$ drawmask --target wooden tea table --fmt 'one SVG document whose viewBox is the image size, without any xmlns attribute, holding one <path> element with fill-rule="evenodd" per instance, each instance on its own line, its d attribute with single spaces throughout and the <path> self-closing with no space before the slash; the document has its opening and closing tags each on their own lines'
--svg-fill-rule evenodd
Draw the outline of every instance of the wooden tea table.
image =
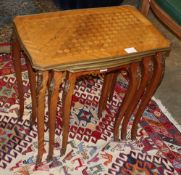
<svg viewBox="0 0 181 175">
<path fill-rule="evenodd" d="M 164 56 L 170 49 L 170 42 L 163 37 L 154 26 L 133 7 L 129 6 L 121 6 L 115 7 L 88 9 L 46 13 L 26 16 L 19 16 L 14 19 L 14 26 L 15 30 L 13 50 L 13 55 L 19 91 L 20 107 L 20 118 L 23 114 L 23 99 L 22 84 L 20 64 L 20 47 L 25 52 L 28 58 L 28 67 L 31 91 L 32 99 L 32 119 L 33 123 L 37 114 L 38 140 L 38 152 L 37 163 L 41 162 L 44 148 L 44 122 L 45 94 L 48 83 L 49 91 L 49 127 L 50 135 L 48 160 L 52 159 L 55 127 L 56 110 L 60 85 L 62 81 L 62 77 L 66 74 L 66 82 L 63 95 L 63 134 L 62 149 L 61 154 L 65 153 L 68 138 L 69 124 L 69 119 L 71 107 L 71 100 L 75 83 L 77 77 L 88 74 L 98 74 L 103 73 L 105 74 L 101 97 L 101 103 L 99 105 L 99 115 L 101 116 L 102 110 L 105 108 L 107 96 L 111 96 L 118 72 L 123 68 L 128 72 L 129 80 L 129 86 L 115 122 L 114 136 L 117 141 L 119 138 L 119 127 L 123 119 L 121 137 L 125 139 L 127 124 L 133 111 L 137 109 L 132 130 L 132 138 L 135 138 L 136 134 L 137 124 L 148 102 L 160 83 L 164 72 Z"/>
</svg>

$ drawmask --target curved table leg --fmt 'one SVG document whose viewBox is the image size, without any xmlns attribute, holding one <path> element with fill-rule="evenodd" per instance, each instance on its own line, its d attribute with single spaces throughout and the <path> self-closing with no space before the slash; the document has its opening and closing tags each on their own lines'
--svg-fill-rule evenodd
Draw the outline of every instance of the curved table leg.
<svg viewBox="0 0 181 175">
<path fill-rule="evenodd" d="M 150 6 L 150 1 L 148 0 L 142 0 L 141 5 L 141 9 L 140 10 L 143 15 L 148 16 L 148 14 Z"/>
<path fill-rule="evenodd" d="M 164 74 L 164 63 L 165 61 L 161 53 L 157 53 L 153 61 L 154 63 L 154 72 L 151 81 L 148 86 L 147 88 L 146 86 L 146 92 L 143 96 L 141 100 L 141 103 L 135 115 L 135 117 L 132 128 L 131 133 L 131 138 L 134 139 L 136 138 L 137 128 L 138 122 L 139 122 L 142 115 L 151 98 L 155 92 L 157 88 L 161 82 L 162 78 Z"/>
<path fill-rule="evenodd" d="M 121 71 L 124 70 L 128 71 L 128 66 L 125 66 L 119 70 L 114 71 L 112 74 L 113 74 L 112 77 L 110 88 L 108 93 L 109 95 L 108 96 L 108 100 L 111 101 L 113 97 L 115 86 L 116 86 L 117 78 Z"/>
<path fill-rule="evenodd" d="M 64 104 L 65 104 L 66 90 L 68 90 L 69 86 L 68 88 L 68 84 L 69 84 L 67 80 L 68 77 L 67 72 L 64 72 L 65 75 L 64 76 L 63 75 L 64 79 L 63 83 L 65 84 L 62 95 L 62 128 L 63 130 L 64 122 L 64 111 L 65 109 L 64 110 L 65 106 Z"/>
<path fill-rule="evenodd" d="M 62 72 L 54 72 L 53 79 L 53 86 L 49 88 L 51 89 L 48 91 L 52 93 L 50 93 L 49 110 L 49 153 L 47 158 L 47 162 L 48 161 L 52 160 L 53 156 L 54 141 L 55 133 L 56 116 L 57 108 L 58 98 L 59 94 L 59 90 L 62 80 L 62 74 L 63 76 Z"/>
<path fill-rule="evenodd" d="M 102 88 L 101 95 L 99 102 L 98 111 L 98 117 L 101 118 L 102 116 L 102 112 L 105 108 L 107 103 L 108 95 L 109 95 L 108 93 L 110 89 L 110 87 L 113 77 L 114 73 L 106 73 L 104 76 L 104 80 Z"/>
<path fill-rule="evenodd" d="M 110 86 L 108 94 L 108 100 L 111 101 L 113 97 L 114 91 L 116 84 L 117 78 L 119 74 L 119 71 L 116 71 L 112 73 L 112 75 L 111 84 L 109 81 L 110 85 Z"/>
<path fill-rule="evenodd" d="M 150 75 L 152 75 L 152 73 L 150 71 L 150 67 L 152 64 L 151 58 L 149 57 L 145 58 L 144 58 L 141 64 L 142 68 L 142 76 L 139 77 L 142 79 L 138 80 L 141 82 L 139 84 L 138 82 L 137 90 L 134 96 L 134 100 L 132 100 L 132 102 L 129 107 L 125 114 L 125 116 L 123 120 L 121 131 L 121 139 L 126 139 L 127 132 L 127 128 L 129 120 L 130 120 L 131 116 L 135 109 L 139 101 L 145 90 L 145 88 L 149 79 Z"/>
<path fill-rule="evenodd" d="M 65 93 L 63 98 L 64 98 L 63 111 L 63 126 L 62 137 L 63 135 L 62 144 L 61 155 L 64 155 L 66 151 L 67 143 L 68 139 L 69 127 L 69 123 L 71 107 L 72 95 L 74 90 L 74 86 L 76 81 L 76 74 L 74 73 L 68 72 L 67 75 L 67 80 L 65 85 L 64 92 Z"/>
<path fill-rule="evenodd" d="M 138 82 L 138 72 L 139 64 L 137 63 L 132 63 L 130 66 L 130 72 L 129 70 L 130 77 L 129 86 L 123 101 L 121 106 L 120 109 L 120 113 L 119 111 L 118 116 L 115 123 L 114 132 L 114 140 L 117 141 L 119 140 L 119 127 L 123 118 L 128 107 L 133 99 L 137 86 Z"/>
<path fill-rule="evenodd" d="M 21 72 L 22 74 L 21 61 L 21 50 L 19 42 L 15 34 L 13 34 L 12 41 L 13 39 L 12 51 L 12 55 L 14 66 L 16 78 L 18 91 L 19 104 L 20 106 L 19 110 L 19 114 L 18 119 L 21 120 L 22 120 L 23 115 L 24 111 L 24 96 L 23 87 L 22 76 Z"/>
<path fill-rule="evenodd" d="M 30 89 L 31 93 L 32 103 L 32 112 L 30 120 L 31 124 L 31 127 L 35 122 L 37 114 L 37 103 L 36 99 L 37 101 L 36 96 L 36 73 L 32 68 L 31 64 L 30 64 L 29 60 L 25 60 L 27 61 L 27 65 L 29 78 Z"/>
<path fill-rule="evenodd" d="M 52 88 L 51 85 L 52 87 L 52 85 L 53 71 L 49 71 L 48 81 L 47 85 L 48 91 L 48 116 L 50 116 L 50 107 L 51 101 L 50 103 L 51 99 L 51 95 L 52 91 L 51 92 Z M 49 126 L 49 118 L 51 117 L 48 117 L 48 128 Z"/>
<path fill-rule="evenodd" d="M 37 84 L 38 82 L 37 89 L 37 121 L 38 139 L 38 153 L 36 163 L 37 165 L 41 162 L 44 151 L 44 120 L 45 102 L 45 95 L 47 87 L 48 76 L 48 72 L 46 71 L 44 72 L 38 72 L 38 79 Z"/>
</svg>

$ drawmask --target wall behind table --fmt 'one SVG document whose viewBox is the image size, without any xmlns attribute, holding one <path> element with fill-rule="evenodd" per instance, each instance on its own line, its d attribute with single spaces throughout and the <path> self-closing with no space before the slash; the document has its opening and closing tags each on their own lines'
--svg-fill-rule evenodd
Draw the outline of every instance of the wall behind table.
<svg viewBox="0 0 181 175">
<path fill-rule="evenodd" d="M 54 0 L 57 6 L 58 6 L 62 9 L 66 10 L 70 9 L 87 8 L 101 7 L 110 6 L 114 6 L 119 5 L 121 4 L 123 0 Z"/>
</svg>

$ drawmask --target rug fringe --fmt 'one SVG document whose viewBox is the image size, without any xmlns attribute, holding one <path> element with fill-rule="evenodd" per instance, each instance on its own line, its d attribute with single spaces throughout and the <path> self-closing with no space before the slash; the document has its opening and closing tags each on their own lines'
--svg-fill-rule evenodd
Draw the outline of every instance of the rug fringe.
<svg viewBox="0 0 181 175">
<path fill-rule="evenodd" d="M 181 126 L 172 116 L 165 106 L 163 106 L 162 102 L 160 100 L 153 96 L 152 99 L 152 100 L 156 102 L 156 103 L 159 107 L 163 113 L 164 113 L 171 123 L 175 124 L 174 125 L 179 131 L 181 134 Z"/>
</svg>

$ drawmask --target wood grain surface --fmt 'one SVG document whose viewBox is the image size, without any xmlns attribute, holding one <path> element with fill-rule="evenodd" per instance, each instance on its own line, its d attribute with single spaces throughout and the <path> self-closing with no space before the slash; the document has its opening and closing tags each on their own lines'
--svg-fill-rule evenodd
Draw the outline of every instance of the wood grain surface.
<svg viewBox="0 0 181 175">
<path fill-rule="evenodd" d="M 146 18 L 142 16 L 140 12 L 131 6 L 122 6 L 118 7 L 112 7 L 76 10 L 62 11 L 23 16 L 17 16 L 14 20 L 14 24 L 22 46 L 29 57 L 32 64 L 33 68 L 41 70 L 56 68 L 60 70 L 73 67 L 72 66 L 84 65 L 83 69 L 92 63 L 92 69 L 96 66 L 95 61 L 98 61 L 100 65 L 106 61 L 107 61 L 107 67 L 112 61 L 114 62 L 115 58 L 119 58 L 119 63 L 124 57 L 124 62 L 130 60 L 130 55 L 135 55 L 138 53 L 147 53 L 168 49 L 170 45 L 169 41 L 164 38 L 158 31 Z M 126 53 L 125 48 L 136 48 L 137 53 Z"/>
</svg>

